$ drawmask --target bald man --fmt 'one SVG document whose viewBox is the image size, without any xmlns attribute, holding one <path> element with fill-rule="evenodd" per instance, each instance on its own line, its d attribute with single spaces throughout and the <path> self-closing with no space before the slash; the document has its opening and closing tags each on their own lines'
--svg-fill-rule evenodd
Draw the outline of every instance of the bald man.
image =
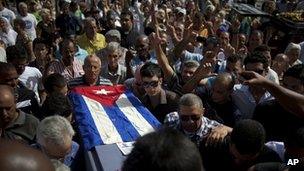
<svg viewBox="0 0 304 171">
<path fill-rule="evenodd" d="M 99 57 L 98 57 L 94 54 L 95 55 L 90 55 L 85 58 L 83 68 L 85 74 L 82 76 L 74 79 L 68 82 L 68 87 L 71 89 L 77 86 L 88 86 L 107 85 L 112 85 L 112 83 L 111 81 L 100 76 L 101 72 L 101 61 Z"/>
<path fill-rule="evenodd" d="M 55 169 L 50 160 L 44 155 L 40 152 L 23 144 L 13 141 L 1 140 L 0 143 L 0 170 L 3 171 L 43 171 L 55 171 Z"/>
<path fill-rule="evenodd" d="M 205 116 L 231 127 L 233 127 L 235 123 L 240 116 L 240 112 L 236 106 L 231 100 L 231 96 L 235 82 L 235 78 L 229 73 L 222 73 L 217 76 L 214 81 L 210 90 L 209 89 L 204 92 L 199 96 L 204 97 L 205 106 L 206 110 Z"/>
<path fill-rule="evenodd" d="M 25 143 L 29 144 L 33 143 L 36 132 L 36 129 L 39 123 L 39 120 L 32 115 L 27 114 L 16 108 L 14 92 L 12 88 L 10 86 L 6 85 L 0 85 L 0 129 L 2 130 L 2 134 L 1 137 L 5 138 L 3 139 L 17 140 L 21 141 Z"/>
</svg>

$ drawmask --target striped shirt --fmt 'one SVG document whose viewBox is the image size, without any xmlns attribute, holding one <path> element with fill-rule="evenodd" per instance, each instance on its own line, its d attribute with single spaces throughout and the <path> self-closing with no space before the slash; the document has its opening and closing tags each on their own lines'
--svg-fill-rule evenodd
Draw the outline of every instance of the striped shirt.
<svg viewBox="0 0 304 171">
<path fill-rule="evenodd" d="M 82 77 L 75 78 L 69 81 L 68 84 L 69 89 L 71 89 L 78 86 L 89 86 L 86 82 L 84 78 L 84 76 L 80 76 Z M 107 85 L 111 86 L 113 85 L 111 81 L 108 79 L 104 78 L 100 76 L 97 81 L 95 85 L 95 86 L 100 85 Z"/>
<path fill-rule="evenodd" d="M 73 62 L 73 71 L 70 71 L 64 64 L 62 60 L 56 60 L 51 63 L 46 72 L 48 76 L 49 75 L 53 73 L 58 73 L 64 76 L 64 78 L 68 81 L 69 81 L 75 78 L 82 76 L 84 73 L 81 63 L 78 59 L 75 58 Z"/>
<path fill-rule="evenodd" d="M 223 125 L 216 121 L 208 119 L 208 118 L 203 116 L 202 119 L 202 123 L 200 128 L 194 133 L 186 132 L 182 127 L 181 122 L 179 118 L 178 112 L 172 112 L 168 114 L 167 115 L 165 119 L 164 124 L 170 127 L 180 131 L 186 136 L 193 142 L 197 145 L 199 146 L 203 139 L 208 137 L 213 128 Z"/>
</svg>

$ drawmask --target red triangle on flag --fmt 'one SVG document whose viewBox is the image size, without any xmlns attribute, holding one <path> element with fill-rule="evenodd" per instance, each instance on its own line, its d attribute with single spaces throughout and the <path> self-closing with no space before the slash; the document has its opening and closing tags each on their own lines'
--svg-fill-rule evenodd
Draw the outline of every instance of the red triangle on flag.
<svg viewBox="0 0 304 171">
<path fill-rule="evenodd" d="M 77 87 L 73 89 L 73 92 L 80 94 L 94 100 L 99 102 L 103 105 L 108 106 L 112 106 L 120 96 L 121 94 L 125 92 L 126 88 L 122 85 L 116 85 L 114 86 L 100 86 L 82 87 Z"/>
</svg>

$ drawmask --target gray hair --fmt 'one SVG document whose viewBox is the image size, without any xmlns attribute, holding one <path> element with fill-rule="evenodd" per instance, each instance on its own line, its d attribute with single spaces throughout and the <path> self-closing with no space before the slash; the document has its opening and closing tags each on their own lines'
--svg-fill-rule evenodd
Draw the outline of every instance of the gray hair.
<svg viewBox="0 0 304 171">
<path fill-rule="evenodd" d="M 190 93 L 184 95 L 180 98 L 179 103 L 179 107 L 184 106 L 189 106 L 187 107 L 193 106 L 198 107 L 200 109 L 204 109 L 202 100 L 201 99 L 201 98 L 194 94 Z"/>
<path fill-rule="evenodd" d="M 120 54 L 121 50 L 121 47 L 119 43 L 115 42 L 112 42 L 108 43 L 108 44 L 106 48 L 105 48 L 107 56 L 108 55 L 117 51 L 119 51 Z"/>
<path fill-rule="evenodd" d="M 89 24 L 93 23 L 96 24 L 96 20 L 92 17 L 88 17 L 83 20 L 85 27 L 88 23 Z"/>
<path fill-rule="evenodd" d="M 26 3 L 24 2 L 20 2 L 18 5 L 19 8 L 22 6 L 28 7 Z"/>
<path fill-rule="evenodd" d="M 56 115 L 54 116 L 46 117 L 46 118 L 42 120 L 38 126 L 37 131 L 37 142 L 42 145 L 45 145 L 46 142 L 50 142 L 56 145 L 61 146 L 65 144 L 68 140 L 71 140 L 75 133 L 69 121 L 65 118 L 61 116 Z M 67 139 L 67 137 L 69 138 L 71 139 Z"/>
<path fill-rule="evenodd" d="M 113 30 L 109 30 L 105 35 L 106 39 L 109 39 L 109 37 L 116 37 L 120 42 L 121 40 L 121 35 L 119 31 L 115 29 L 111 29 Z"/>
<path fill-rule="evenodd" d="M 290 42 L 292 43 L 289 43 L 285 50 L 284 54 L 285 52 L 285 54 L 289 52 L 290 50 L 295 49 L 300 51 L 301 50 L 301 46 L 298 44 L 294 43 Z"/>
<path fill-rule="evenodd" d="M 194 60 L 187 60 L 183 62 L 182 67 L 185 68 L 183 67 L 190 68 L 198 68 L 200 66 L 199 62 L 198 62 Z"/>
</svg>

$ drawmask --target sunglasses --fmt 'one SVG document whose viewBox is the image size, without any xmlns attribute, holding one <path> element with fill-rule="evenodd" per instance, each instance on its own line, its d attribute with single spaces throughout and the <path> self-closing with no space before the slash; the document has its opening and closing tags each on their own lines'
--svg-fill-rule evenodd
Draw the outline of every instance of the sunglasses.
<svg viewBox="0 0 304 171">
<path fill-rule="evenodd" d="M 190 120 L 190 119 L 195 122 L 196 121 L 197 121 L 201 119 L 201 116 L 195 115 L 181 115 L 179 116 L 181 121 L 186 122 Z"/>
<path fill-rule="evenodd" d="M 154 88 L 158 86 L 159 81 L 153 81 L 149 82 L 143 82 L 142 85 L 144 88 L 153 87 Z"/>
</svg>

